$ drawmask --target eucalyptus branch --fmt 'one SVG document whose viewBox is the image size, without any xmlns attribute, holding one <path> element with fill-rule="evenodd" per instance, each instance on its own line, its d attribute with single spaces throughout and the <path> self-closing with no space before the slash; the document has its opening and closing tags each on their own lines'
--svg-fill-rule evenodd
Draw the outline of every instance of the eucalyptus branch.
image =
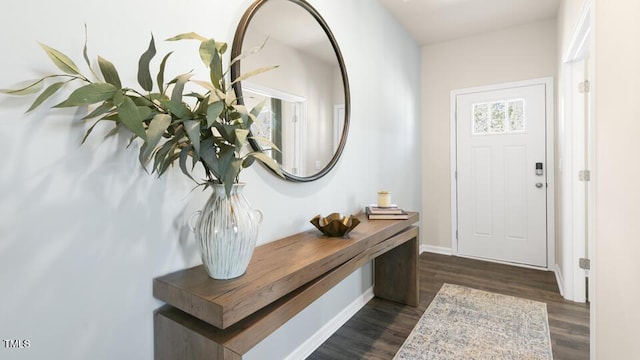
<svg viewBox="0 0 640 360">
<path fill-rule="evenodd" d="M 86 82 L 90 84 L 93 83 L 95 83 L 83 75 L 78 73 L 79 77 L 75 77 Z"/>
<path fill-rule="evenodd" d="M 13 95 L 22 95 L 28 93 L 29 89 L 34 88 L 39 85 L 43 83 L 46 79 L 58 77 L 63 77 L 72 78 L 68 81 L 78 80 L 82 80 L 84 79 L 75 75 L 65 74 L 54 74 L 52 75 L 48 75 L 29 83 L 28 85 L 20 88 L 14 89 L 4 89 L 0 90 L 0 92 Z M 38 87 L 37 90 L 38 90 L 42 87 Z"/>
<path fill-rule="evenodd" d="M 223 54 L 227 45 L 189 33 L 176 36 L 172 40 L 195 39 L 206 45 L 197 52 L 210 70 L 210 81 L 190 80 L 191 74 L 185 73 L 177 76 L 165 86 L 164 73 L 166 62 L 171 52 L 164 56 L 155 80 L 160 93 L 153 93 L 154 81 L 150 72 L 150 64 L 156 53 L 153 35 L 149 46 L 138 61 L 138 84 L 142 90 L 123 85 L 115 65 L 98 55 L 97 61 L 99 72 L 92 67 L 87 52 L 87 40 L 83 49 L 83 56 L 91 72 L 97 80 L 93 81 L 81 73 L 77 65 L 67 56 L 59 51 L 44 44 L 40 45 L 57 68 L 65 74 L 51 74 L 18 89 L 0 91 L 8 94 L 25 95 L 40 93 L 29 110 L 34 109 L 68 83 L 77 80 L 85 83 L 73 90 L 66 100 L 53 106 L 57 108 L 97 106 L 87 117 L 113 120 L 117 126 L 105 137 L 111 136 L 119 127 L 128 130 L 131 136 L 127 147 L 135 141 L 143 141 L 143 145 L 139 147 L 139 159 L 143 167 L 153 161 L 153 169 L 160 177 L 174 163 L 179 163 L 182 172 L 192 179 L 193 165 L 201 163 L 205 172 L 207 181 L 211 183 L 224 184 L 226 191 L 230 192 L 233 184 L 238 182 L 241 170 L 251 165 L 257 160 L 281 175 L 279 165 L 263 151 L 255 151 L 243 156 L 244 148 L 250 139 L 249 128 L 255 113 L 259 113 L 261 105 L 249 111 L 245 106 L 238 106 L 239 99 L 234 96 L 232 89 L 234 83 L 268 70 L 264 67 L 230 80 L 226 79 L 227 70 L 223 71 Z M 201 93 L 185 90 L 184 85 L 190 81 L 201 86 L 206 90 Z M 43 89 L 42 84 L 48 79 L 58 77 L 65 78 Z M 195 101 L 184 102 L 185 98 L 195 98 Z M 170 94 L 166 94 L 171 84 L 173 88 Z M 186 164 L 190 157 L 192 167 Z M 86 134 L 91 132 L 93 125 Z"/>
<path fill-rule="evenodd" d="M 122 89 L 126 92 L 130 91 L 151 103 L 155 108 L 163 113 L 169 114 L 168 113 L 170 112 L 155 102 L 149 97 L 151 96 L 146 96 L 138 91 L 134 89 L 130 88 L 124 88 Z"/>
</svg>

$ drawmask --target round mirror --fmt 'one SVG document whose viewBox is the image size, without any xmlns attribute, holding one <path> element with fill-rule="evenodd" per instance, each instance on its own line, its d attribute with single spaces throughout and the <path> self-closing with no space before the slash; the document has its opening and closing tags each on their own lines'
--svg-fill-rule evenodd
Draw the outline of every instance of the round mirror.
<svg viewBox="0 0 640 360">
<path fill-rule="evenodd" d="M 287 179 L 293 181 L 311 181 L 322 177 L 334 167 L 345 145 L 349 122 L 350 95 L 345 65 L 335 38 L 324 20 L 314 8 L 303 0 L 257 0 L 245 13 L 236 31 L 231 54 L 232 60 L 241 55 L 248 55 L 232 65 L 231 78 L 236 80 L 240 75 L 262 67 L 279 66 L 234 84 L 234 89 L 239 102 L 250 108 L 262 102 L 264 106 L 252 128 L 252 148 L 265 152 L 279 163 Z M 281 151 L 273 150 L 267 144 L 273 144 Z"/>
</svg>

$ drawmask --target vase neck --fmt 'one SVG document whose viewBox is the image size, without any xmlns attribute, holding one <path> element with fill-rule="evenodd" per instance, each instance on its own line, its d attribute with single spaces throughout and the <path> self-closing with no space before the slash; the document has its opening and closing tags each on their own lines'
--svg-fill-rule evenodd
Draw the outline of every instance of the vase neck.
<svg viewBox="0 0 640 360">
<path fill-rule="evenodd" d="M 208 185 L 209 186 L 213 189 L 214 193 L 219 194 L 226 194 L 225 184 L 222 184 L 209 182 Z M 232 188 L 230 194 L 231 195 L 242 193 L 245 185 L 245 183 L 236 183 L 232 185 Z"/>
</svg>

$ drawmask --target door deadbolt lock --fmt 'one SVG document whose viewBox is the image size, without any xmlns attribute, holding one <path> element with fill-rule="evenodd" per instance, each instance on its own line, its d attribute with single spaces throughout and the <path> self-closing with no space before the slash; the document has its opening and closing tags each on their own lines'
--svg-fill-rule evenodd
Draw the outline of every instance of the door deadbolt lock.
<svg viewBox="0 0 640 360">
<path fill-rule="evenodd" d="M 541 162 L 537 162 L 535 165 L 535 172 L 537 176 L 542 176 L 544 174 L 543 167 L 543 163 Z"/>
</svg>

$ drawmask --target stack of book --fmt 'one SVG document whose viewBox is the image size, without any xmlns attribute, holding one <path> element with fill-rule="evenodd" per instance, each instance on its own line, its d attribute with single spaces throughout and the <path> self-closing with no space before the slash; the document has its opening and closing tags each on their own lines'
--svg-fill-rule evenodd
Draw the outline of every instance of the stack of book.
<svg viewBox="0 0 640 360">
<path fill-rule="evenodd" d="M 408 214 L 404 210 L 393 204 L 388 207 L 380 207 L 375 204 L 372 204 L 366 207 L 366 212 L 368 219 L 373 220 L 391 220 L 395 219 L 399 220 L 408 219 Z"/>
</svg>

